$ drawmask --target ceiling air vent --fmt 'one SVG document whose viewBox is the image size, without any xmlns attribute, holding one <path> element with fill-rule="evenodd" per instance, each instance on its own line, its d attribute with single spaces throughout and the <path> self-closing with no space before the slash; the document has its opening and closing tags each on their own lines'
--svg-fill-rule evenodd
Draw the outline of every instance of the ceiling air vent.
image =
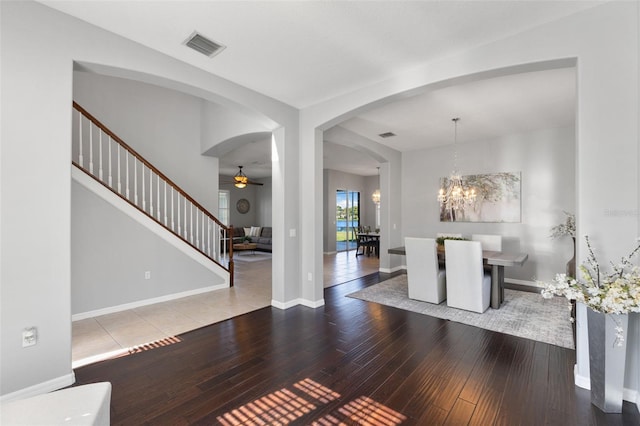
<svg viewBox="0 0 640 426">
<path fill-rule="evenodd" d="M 378 135 L 379 137 L 383 138 L 387 138 L 396 136 L 396 134 L 392 132 L 386 132 Z"/>
<path fill-rule="evenodd" d="M 195 32 L 186 40 L 185 44 L 189 47 L 209 57 L 212 57 L 216 55 L 227 47 L 208 39 L 200 34 Z"/>
</svg>

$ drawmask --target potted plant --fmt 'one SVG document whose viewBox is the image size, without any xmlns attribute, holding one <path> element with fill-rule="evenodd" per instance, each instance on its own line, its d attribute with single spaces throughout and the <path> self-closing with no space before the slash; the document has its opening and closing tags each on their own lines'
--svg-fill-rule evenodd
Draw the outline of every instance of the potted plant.
<svg viewBox="0 0 640 426">
<path fill-rule="evenodd" d="M 575 221 L 575 215 L 566 211 L 562 211 L 565 215 L 565 222 L 561 224 L 555 226 L 551 228 L 551 238 L 560 238 L 565 236 L 569 236 L 572 238 L 573 248 L 573 255 L 571 259 L 567 262 L 566 269 L 566 274 L 571 277 L 576 277 L 576 262 L 575 258 L 576 254 L 575 241 L 576 228 Z"/>
<path fill-rule="evenodd" d="M 585 264 L 579 266 L 582 280 L 563 274 L 558 274 L 552 282 L 543 283 L 542 297 L 549 298 L 558 295 L 587 305 L 587 320 L 588 330 L 592 403 L 605 412 L 621 413 L 626 351 L 626 336 L 629 312 L 640 312 L 640 268 L 630 261 L 640 251 L 640 242 L 628 256 L 622 258 L 619 264 L 612 263 L 612 272 L 605 273 L 596 258 L 588 237 L 585 237 L 589 253 Z"/>
</svg>

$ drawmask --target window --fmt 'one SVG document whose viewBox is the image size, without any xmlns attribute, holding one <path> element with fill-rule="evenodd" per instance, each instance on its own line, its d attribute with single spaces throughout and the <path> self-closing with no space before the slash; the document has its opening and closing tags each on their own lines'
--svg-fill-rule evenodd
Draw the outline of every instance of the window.
<svg viewBox="0 0 640 426">
<path fill-rule="evenodd" d="M 230 218 L 229 217 L 230 192 L 227 190 L 220 190 L 218 200 L 218 218 L 224 225 L 228 226 Z"/>
</svg>

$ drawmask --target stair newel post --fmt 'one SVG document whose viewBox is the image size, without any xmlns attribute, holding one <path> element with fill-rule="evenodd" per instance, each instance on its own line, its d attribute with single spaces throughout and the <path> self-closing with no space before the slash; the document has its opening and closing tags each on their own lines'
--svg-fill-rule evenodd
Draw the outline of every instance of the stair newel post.
<svg viewBox="0 0 640 426">
<path fill-rule="evenodd" d="M 229 260 L 229 264 L 228 268 L 230 273 L 230 287 L 233 287 L 234 277 L 234 272 L 233 249 L 233 226 L 230 226 L 227 232 L 227 239 L 229 246 L 228 245 Z"/>
</svg>

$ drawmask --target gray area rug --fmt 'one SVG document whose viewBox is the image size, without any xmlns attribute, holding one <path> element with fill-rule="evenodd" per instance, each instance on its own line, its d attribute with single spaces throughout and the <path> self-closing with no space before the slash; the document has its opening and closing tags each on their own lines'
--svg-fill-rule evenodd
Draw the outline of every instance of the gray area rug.
<svg viewBox="0 0 640 426">
<path fill-rule="evenodd" d="M 240 252 L 234 252 L 234 261 L 239 262 L 255 262 L 268 260 L 272 260 L 272 253 L 255 251 L 253 254 L 249 251 L 242 251 Z"/>
<path fill-rule="evenodd" d="M 505 289 L 505 300 L 499 310 L 490 308 L 482 314 L 448 307 L 445 301 L 439 305 L 408 299 L 407 280 L 407 275 L 400 275 L 393 278 L 350 294 L 347 296 L 397 308 L 490 330 L 547 343 L 566 348 L 574 349 L 573 337 L 567 300 L 565 298 L 555 297 L 551 299 L 543 299 L 541 294 Z"/>
</svg>

